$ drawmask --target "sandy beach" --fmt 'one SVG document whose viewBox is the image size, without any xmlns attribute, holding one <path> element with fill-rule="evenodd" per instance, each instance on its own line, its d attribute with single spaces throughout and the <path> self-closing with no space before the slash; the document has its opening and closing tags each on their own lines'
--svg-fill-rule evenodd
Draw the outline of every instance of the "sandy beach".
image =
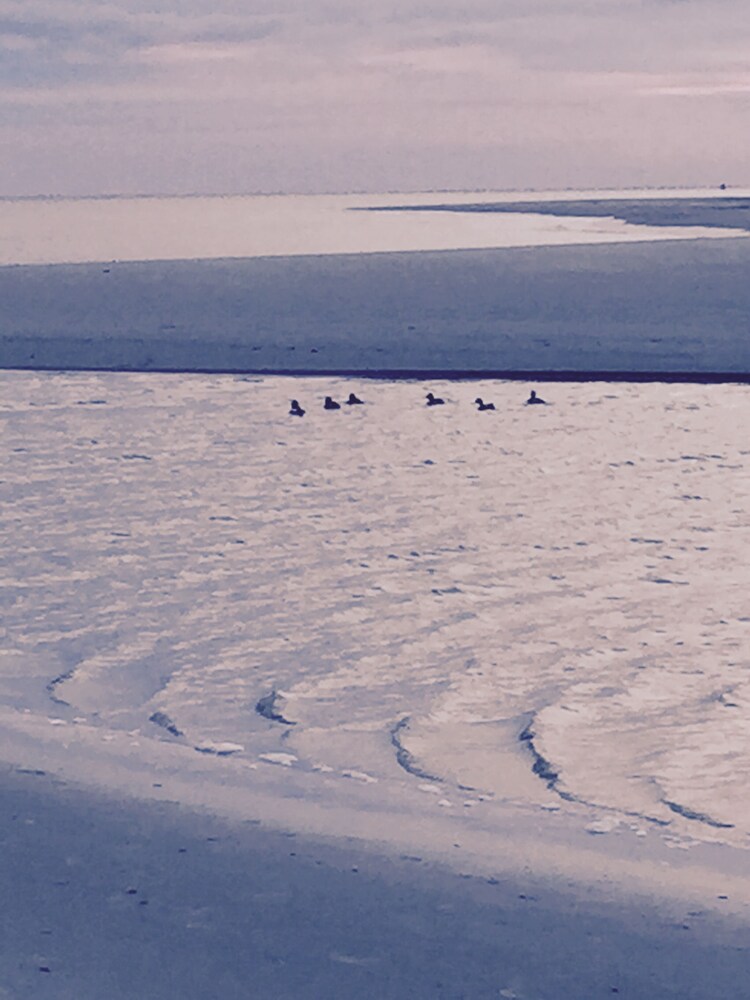
<svg viewBox="0 0 750 1000">
<path fill-rule="evenodd" d="M 565 997 L 587 1000 L 615 996 L 707 1000 L 740 994 L 750 970 L 746 925 L 695 905 L 656 909 L 648 899 L 588 899 L 528 872 L 498 878 L 452 871 L 414 855 L 401 857 L 363 850 L 355 841 L 326 842 L 298 835 L 269 832 L 256 818 L 234 825 L 168 802 L 158 805 L 93 796 L 42 774 L 5 773 L 2 778 L 3 899 L 0 996 L 83 1000 L 184 997 L 196 1000 L 263 998 L 420 998 L 550 1000 Z"/>
</svg>

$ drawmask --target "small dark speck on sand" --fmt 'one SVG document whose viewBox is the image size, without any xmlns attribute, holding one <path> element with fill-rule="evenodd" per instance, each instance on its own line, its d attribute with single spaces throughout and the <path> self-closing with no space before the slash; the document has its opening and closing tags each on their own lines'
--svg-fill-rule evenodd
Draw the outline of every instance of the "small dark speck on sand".
<svg viewBox="0 0 750 1000">
<path fill-rule="evenodd" d="M 720 900 L 727 900 L 729 896 L 725 895 L 719 895 L 716 897 Z"/>
</svg>

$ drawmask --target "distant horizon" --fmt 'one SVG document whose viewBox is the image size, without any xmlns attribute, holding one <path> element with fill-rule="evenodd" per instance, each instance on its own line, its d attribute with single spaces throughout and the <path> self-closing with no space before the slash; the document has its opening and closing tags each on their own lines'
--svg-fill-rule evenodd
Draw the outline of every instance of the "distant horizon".
<svg viewBox="0 0 750 1000">
<path fill-rule="evenodd" d="M 543 187 L 539 186 L 521 187 L 422 187 L 382 189 L 361 189 L 308 191 L 302 190 L 240 190 L 223 192 L 216 190 L 167 191 L 127 191 L 74 194 L 61 192 L 51 193 L 28 193 L 24 194 L 0 193 L 0 201 L 96 201 L 138 199 L 244 198 L 302 197 L 307 198 L 429 195 L 502 194 L 506 195 L 589 194 L 593 195 L 623 193 L 677 192 L 711 194 L 741 197 L 750 197 L 750 179 L 746 184 L 721 182 L 715 185 L 689 184 L 671 184 Z"/>
</svg>

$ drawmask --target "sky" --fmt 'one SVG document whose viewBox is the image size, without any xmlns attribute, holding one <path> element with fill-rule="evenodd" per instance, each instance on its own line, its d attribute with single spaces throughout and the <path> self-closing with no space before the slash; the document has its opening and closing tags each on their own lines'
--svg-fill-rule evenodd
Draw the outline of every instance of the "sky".
<svg viewBox="0 0 750 1000">
<path fill-rule="evenodd" d="M 310 193 L 440 190 L 749 185 L 750 179 L 750 5 L 746 0 L 271 0 L 0 0 L 0 196 L 289 192 Z"/>
</svg>

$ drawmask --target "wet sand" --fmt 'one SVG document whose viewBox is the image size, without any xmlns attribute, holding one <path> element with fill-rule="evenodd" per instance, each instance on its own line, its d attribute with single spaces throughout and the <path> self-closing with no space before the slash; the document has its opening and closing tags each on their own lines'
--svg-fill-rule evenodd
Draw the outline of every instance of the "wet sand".
<svg viewBox="0 0 750 1000">
<path fill-rule="evenodd" d="M 271 831 L 256 820 L 231 824 L 172 804 L 114 800 L 82 791 L 43 774 L 6 772 L 1 776 L 3 861 L 0 876 L 3 899 L 0 996 L 87 1000 L 172 997 L 280 1000 L 359 997 L 547 1000 L 625 997 L 707 1000 L 736 995 L 750 973 L 750 955 L 746 927 L 710 912 L 677 908 L 657 910 L 646 902 L 586 899 L 565 886 L 528 877 L 490 879 L 448 871 L 414 856 L 388 859 L 374 851 L 366 853 L 351 840 L 325 841 Z"/>
</svg>

